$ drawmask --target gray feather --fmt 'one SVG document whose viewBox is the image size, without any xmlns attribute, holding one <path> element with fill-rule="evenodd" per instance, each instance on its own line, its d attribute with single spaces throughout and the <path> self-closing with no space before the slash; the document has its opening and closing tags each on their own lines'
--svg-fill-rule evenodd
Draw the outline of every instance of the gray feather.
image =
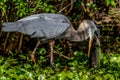
<svg viewBox="0 0 120 80">
<path fill-rule="evenodd" d="M 3 26 L 2 31 L 9 32 L 13 32 L 18 31 L 18 30 L 21 25 L 21 24 L 14 22 L 6 22 L 2 24 L 4 25 Z"/>
<path fill-rule="evenodd" d="M 18 30 L 18 32 L 20 32 L 31 36 L 32 37 L 39 37 L 50 38 L 58 36 L 62 34 L 69 26 L 69 24 L 68 23 L 54 22 L 47 20 L 39 18 L 40 19 L 36 19 L 27 21 L 19 21 L 23 24 L 22 25 Z"/>
<path fill-rule="evenodd" d="M 14 31 L 23 33 L 24 34 L 30 35 L 32 38 L 36 37 L 40 37 L 46 39 L 54 38 L 60 35 L 65 32 L 65 31 L 70 25 L 71 24 L 67 17 L 61 14 L 56 14 L 44 13 L 42 14 L 37 14 L 26 17 L 19 20 L 15 22 L 11 22 L 5 23 L 2 25 L 4 26 L 2 30 L 5 31 L 14 32 Z"/>
</svg>

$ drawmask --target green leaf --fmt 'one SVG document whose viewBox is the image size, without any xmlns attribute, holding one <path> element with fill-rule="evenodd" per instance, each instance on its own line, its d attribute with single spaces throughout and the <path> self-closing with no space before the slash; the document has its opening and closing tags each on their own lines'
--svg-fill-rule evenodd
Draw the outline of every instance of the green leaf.
<svg viewBox="0 0 120 80">
<path fill-rule="evenodd" d="M 47 9 L 44 11 L 48 13 L 50 10 L 49 8 L 45 8 Z"/>
<path fill-rule="evenodd" d="M 115 7 L 115 5 L 116 5 L 114 0 L 111 0 L 111 6 Z"/>
<path fill-rule="evenodd" d="M 105 0 L 106 5 L 109 6 L 110 4 L 110 0 Z"/>
<path fill-rule="evenodd" d="M 44 48 L 39 48 L 38 51 L 39 54 L 43 55 L 47 53 L 46 49 Z"/>
<path fill-rule="evenodd" d="M 31 68 L 31 65 L 29 64 L 24 64 L 24 66 L 26 69 Z"/>
<path fill-rule="evenodd" d="M 89 3 L 86 4 L 87 7 L 91 7 L 91 4 Z"/>
<path fill-rule="evenodd" d="M 50 11 L 51 13 L 55 13 L 55 10 L 51 9 Z"/>
<path fill-rule="evenodd" d="M 4 59 L 1 55 L 0 58 L 0 63 L 2 63 Z"/>
<path fill-rule="evenodd" d="M 66 75 L 68 79 L 72 79 L 71 80 L 73 79 L 73 73 L 69 71 L 67 71 Z"/>
</svg>

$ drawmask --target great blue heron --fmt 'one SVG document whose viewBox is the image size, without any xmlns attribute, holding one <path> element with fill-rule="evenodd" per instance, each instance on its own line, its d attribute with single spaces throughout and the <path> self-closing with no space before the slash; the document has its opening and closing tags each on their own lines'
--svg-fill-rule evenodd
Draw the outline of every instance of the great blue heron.
<svg viewBox="0 0 120 80">
<path fill-rule="evenodd" d="M 67 39 L 71 41 L 75 41 L 78 42 L 86 40 L 89 38 L 88 55 L 89 56 L 90 56 L 90 52 L 92 44 L 93 39 L 95 35 L 95 32 L 99 33 L 99 29 L 98 29 L 93 21 L 89 20 L 83 20 L 80 24 L 77 30 L 74 29 L 71 23 L 67 17 L 61 14 L 54 14 L 48 13 L 44 13 L 42 14 L 37 14 L 26 17 L 19 20 L 15 22 L 7 22 L 3 23 L 4 28 L 3 26 L 2 30 L 6 32 L 20 32 L 24 34 L 30 35 L 32 38 L 37 37 L 41 38 L 42 42 L 46 42 L 44 41 L 49 40 L 50 50 L 50 62 L 52 66 L 54 66 L 53 55 L 53 48 L 55 41 L 55 39 L 59 39 L 63 38 Z M 32 56 L 32 60 L 35 61 L 34 55 L 35 55 L 36 48 L 39 46 L 40 43 L 39 40 L 36 46 L 31 55 Z"/>
</svg>

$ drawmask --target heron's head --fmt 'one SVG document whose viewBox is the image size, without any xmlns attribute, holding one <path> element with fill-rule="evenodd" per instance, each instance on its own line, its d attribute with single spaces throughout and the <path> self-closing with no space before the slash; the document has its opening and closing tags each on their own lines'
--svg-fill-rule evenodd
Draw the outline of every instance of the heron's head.
<svg viewBox="0 0 120 80">
<path fill-rule="evenodd" d="M 95 33 L 99 39 L 100 36 L 100 32 L 99 25 L 96 24 L 97 30 L 96 28 Z"/>
</svg>

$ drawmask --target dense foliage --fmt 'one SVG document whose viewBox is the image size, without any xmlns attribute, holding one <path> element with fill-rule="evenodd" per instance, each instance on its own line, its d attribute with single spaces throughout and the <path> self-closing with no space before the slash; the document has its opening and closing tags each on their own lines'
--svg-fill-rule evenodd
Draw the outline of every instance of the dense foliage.
<svg viewBox="0 0 120 80">
<path fill-rule="evenodd" d="M 46 58 L 42 53 L 39 59 L 38 58 L 38 63 L 33 65 L 31 62 L 30 58 L 25 55 L 19 55 L 19 56 L 14 54 L 12 55 L 8 58 L 6 58 L 2 56 L 0 56 L 0 80 L 6 80 L 17 79 L 21 80 L 25 79 L 29 80 L 94 80 L 116 80 L 120 79 L 120 60 L 120 55 L 116 54 L 115 55 L 111 54 L 106 54 L 108 55 L 102 54 L 101 57 L 101 66 L 99 68 L 95 69 L 91 68 L 92 69 L 89 69 L 88 64 L 87 55 L 84 54 L 80 52 L 74 52 L 74 56 L 70 59 L 72 60 L 68 60 L 57 58 L 56 59 L 56 63 L 57 69 L 55 70 L 50 67 L 48 61 L 49 63 L 48 58 Z M 37 55 L 40 55 L 39 51 Z"/>
<path fill-rule="evenodd" d="M 74 52 L 74 55 L 71 60 L 67 61 L 69 60 L 62 59 L 65 61 L 61 61 L 63 60 L 59 58 L 56 59 L 56 64 L 57 68 L 56 71 L 49 66 L 48 59 L 41 55 L 39 59 L 38 60 L 39 63 L 33 65 L 28 57 L 25 55 L 20 54 L 19 56 L 14 54 L 9 57 L 6 57 L 0 56 L 0 80 L 7 80 L 16 79 L 23 80 L 21 79 L 34 80 L 94 80 L 116 80 L 120 79 L 120 55 L 116 54 L 115 55 L 111 54 L 107 55 L 103 54 L 101 56 L 101 66 L 99 68 L 95 69 L 91 68 L 92 69 L 89 69 L 88 64 L 87 55 L 84 54 L 80 52 Z M 38 54 L 40 54 L 39 52 Z"/>
<path fill-rule="evenodd" d="M 120 68 L 119 70 L 120 64 L 120 32 L 120 14 L 119 7 L 120 9 L 120 4 L 118 0 L 0 0 L 0 80 L 22 79 L 39 80 L 67 80 L 65 79 L 72 80 L 115 80 L 120 79 Z M 92 69 L 94 68 L 89 69 L 89 60 L 86 54 L 84 53 L 87 53 L 87 47 L 81 47 L 81 43 L 79 44 L 78 44 L 71 42 L 65 40 L 57 41 L 54 47 L 58 54 L 54 54 L 55 56 L 55 64 L 57 68 L 56 70 L 52 69 L 49 62 L 48 48 L 47 44 L 41 45 L 36 52 L 37 64 L 33 64 L 30 57 L 30 54 L 33 49 L 35 45 L 37 40 L 35 39 L 31 39 L 29 36 L 23 35 L 19 33 L 5 33 L 1 31 L 3 21 L 4 22 L 8 22 L 15 21 L 26 16 L 34 14 L 38 14 L 40 13 L 60 13 L 66 15 L 70 20 L 75 27 L 76 28 L 83 19 L 91 19 L 95 21 L 100 27 L 101 33 L 101 45 L 102 53 L 104 53 L 100 55 L 101 63 L 100 61 L 101 66 L 95 69 Z M 62 55 L 69 56 L 71 60 L 64 59 L 60 54 Z"/>
</svg>

